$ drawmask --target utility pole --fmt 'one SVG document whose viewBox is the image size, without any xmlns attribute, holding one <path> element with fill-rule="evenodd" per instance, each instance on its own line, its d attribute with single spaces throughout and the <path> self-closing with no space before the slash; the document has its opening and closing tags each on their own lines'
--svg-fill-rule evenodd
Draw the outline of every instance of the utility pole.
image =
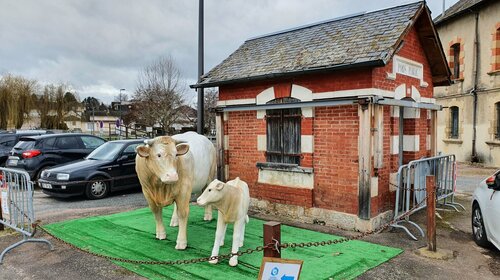
<svg viewBox="0 0 500 280">
<path fill-rule="evenodd" d="M 203 24 L 204 18 L 204 5 L 203 0 L 199 0 L 199 28 L 198 33 L 199 31 L 198 42 L 198 83 L 201 82 L 201 77 L 204 71 L 204 52 L 203 48 L 204 44 L 204 28 Z M 197 109 L 197 134 L 203 134 L 204 130 L 204 89 L 201 87 L 197 89 L 198 94 Z"/>
<path fill-rule="evenodd" d="M 122 128 L 123 124 L 122 119 L 122 104 L 123 98 L 122 91 L 126 91 L 125 90 L 123 87 L 121 90 L 120 88 L 119 99 L 119 113 L 120 111 L 119 120 L 119 139 L 122 139 Z"/>
</svg>

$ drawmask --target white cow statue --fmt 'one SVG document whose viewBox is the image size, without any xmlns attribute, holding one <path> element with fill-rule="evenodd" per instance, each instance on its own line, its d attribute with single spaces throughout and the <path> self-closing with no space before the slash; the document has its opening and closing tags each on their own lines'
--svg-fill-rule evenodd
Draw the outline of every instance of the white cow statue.
<svg viewBox="0 0 500 280">
<path fill-rule="evenodd" d="M 149 140 L 145 140 L 145 145 L 141 145 L 136 148 L 136 171 L 141 184 L 143 193 L 155 218 L 156 224 L 156 239 L 166 239 L 166 233 L 162 217 L 162 208 L 175 202 L 174 211 L 171 221 L 171 226 L 179 226 L 175 249 L 184 250 L 187 246 L 187 223 L 189 212 L 189 204 L 192 193 L 200 193 L 206 185 L 214 179 L 216 174 L 216 153 L 214 145 L 206 137 L 193 132 L 188 132 L 173 136 L 162 136 Z M 211 207 L 206 207 L 204 220 L 212 220 L 212 215 Z"/>
<path fill-rule="evenodd" d="M 249 219 L 247 214 L 250 200 L 248 185 L 238 177 L 226 183 L 216 180 L 212 181 L 197 200 L 197 203 L 202 206 L 206 206 L 211 205 L 218 209 L 218 216 L 215 240 L 211 256 L 218 256 L 220 246 L 223 246 L 226 229 L 228 223 L 234 223 L 233 239 L 231 253 L 237 253 L 239 248 L 243 246 L 245 230 L 245 226 Z M 238 262 L 236 255 L 230 258 L 229 263 L 232 266 L 236 266 Z M 209 262 L 213 264 L 219 262 L 215 259 Z"/>
</svg>

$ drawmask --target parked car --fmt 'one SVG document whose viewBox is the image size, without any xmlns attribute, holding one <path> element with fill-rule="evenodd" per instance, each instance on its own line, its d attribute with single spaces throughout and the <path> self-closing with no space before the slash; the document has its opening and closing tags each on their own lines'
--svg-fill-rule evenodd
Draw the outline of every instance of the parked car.
<svg viewBox="0 0 500 280">
<path fill-rule="evenodd" d="M 9 154 L 12 149 L 22 136 L 33 136 L 53 133 L 51 131 L 39 130 L 19 130 L 14 132 L 0 132 L 0 166 L 5 166 L 5 163 L 9 156 Z"/>
<path fill-rule="evenodd" d="M 96 136 L 85 134 L 73 134 L 67 133 L 65 134 L 52 134 L 37 136 L 21 137 L 19 142 L 14 146 L 6 163 L 6 167 L 13 168 L 22 169 L 28 172 L 32 180 L 38 180 L 42 171 L 51 167 L 61 164 L 81 159 L 88 155 L 95 149 L 107 141 Z"/>
<path fill-rule="evenodd" d="M 493 175 L 487 178 L 481 182 L 474 192 L 472 204 L 472 231 L 474 240 L 479 246 L 488 247 L 491 243 L 500 250 L 500 170 Z"/>
<path fill-rule="evenodd" d="M 111 192 L 130 188 L 141 187 L 135 169 L 135 158 L 136 154 L 135 149 L 144 140 L 117 140 L 108 142 L 104 144 L 96 149 L 84 159 L 71 163 L 44 170 L 41 175 L 39 183 L 44 193 L 56 197 L 64 197 L 84 195 L 90 199 L 100 199 L 105 197 Z"/>
</svg>

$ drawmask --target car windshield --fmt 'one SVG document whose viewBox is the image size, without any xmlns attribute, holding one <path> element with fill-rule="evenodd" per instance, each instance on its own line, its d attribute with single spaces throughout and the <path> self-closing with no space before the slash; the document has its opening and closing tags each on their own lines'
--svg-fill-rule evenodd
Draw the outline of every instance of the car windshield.
<svg viewBox="0 0 500 280">
<path fill-rule="evenodd" d="M 87 156 L 87 159 L 94 160 L 112 160 L 115 158 L 122 148 L 124 144 L 122 143 L 111 142 L 107 142 L 97 148 L 91 153 Z"/>
</svg>

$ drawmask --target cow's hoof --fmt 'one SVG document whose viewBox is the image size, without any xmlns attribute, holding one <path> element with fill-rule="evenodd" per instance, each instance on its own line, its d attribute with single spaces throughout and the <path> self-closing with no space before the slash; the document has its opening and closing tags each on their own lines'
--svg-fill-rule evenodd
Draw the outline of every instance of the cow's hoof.
<svg viewBox="0 0 500 280">
<path fill-rule="evenodd" d="M 166 233 L 164 232 L 162 233 L 156 233 L 156 239 L 161 240 L 167 239 L 166 238 Z"/>
<path fill-rule="evenodd" d="M 238 262 L 237 257 L 232 257 L 229 261 L 229 265 L 235 267 L 233 266 L 237 266 Z"/>
<path fill-rule="evenodd" d="M 205 214 L 204 217 L 204 221 L 211 221 L 213 219 L 212 214 Z"/>
<path fill-rule="evenodd" d="M 178 220 L 171 220 L 170 225 L 170 227 L 177 227 L 178 225 Z"/>
<path fill-rule="evenodd" d="M 212 259 L 214 260 L 209 260 L 209 263 L 212 264 L 217 264 L 218 263 L 218 259 Z"/>
<path fill-rule="evenodd" d="M 183 242 L 181 243 L 177 242 L 177 246 L 176 244 L 175 249 L 180 250 L 185 250 L 187 246 L 187 242 Z"/>
</svg>

